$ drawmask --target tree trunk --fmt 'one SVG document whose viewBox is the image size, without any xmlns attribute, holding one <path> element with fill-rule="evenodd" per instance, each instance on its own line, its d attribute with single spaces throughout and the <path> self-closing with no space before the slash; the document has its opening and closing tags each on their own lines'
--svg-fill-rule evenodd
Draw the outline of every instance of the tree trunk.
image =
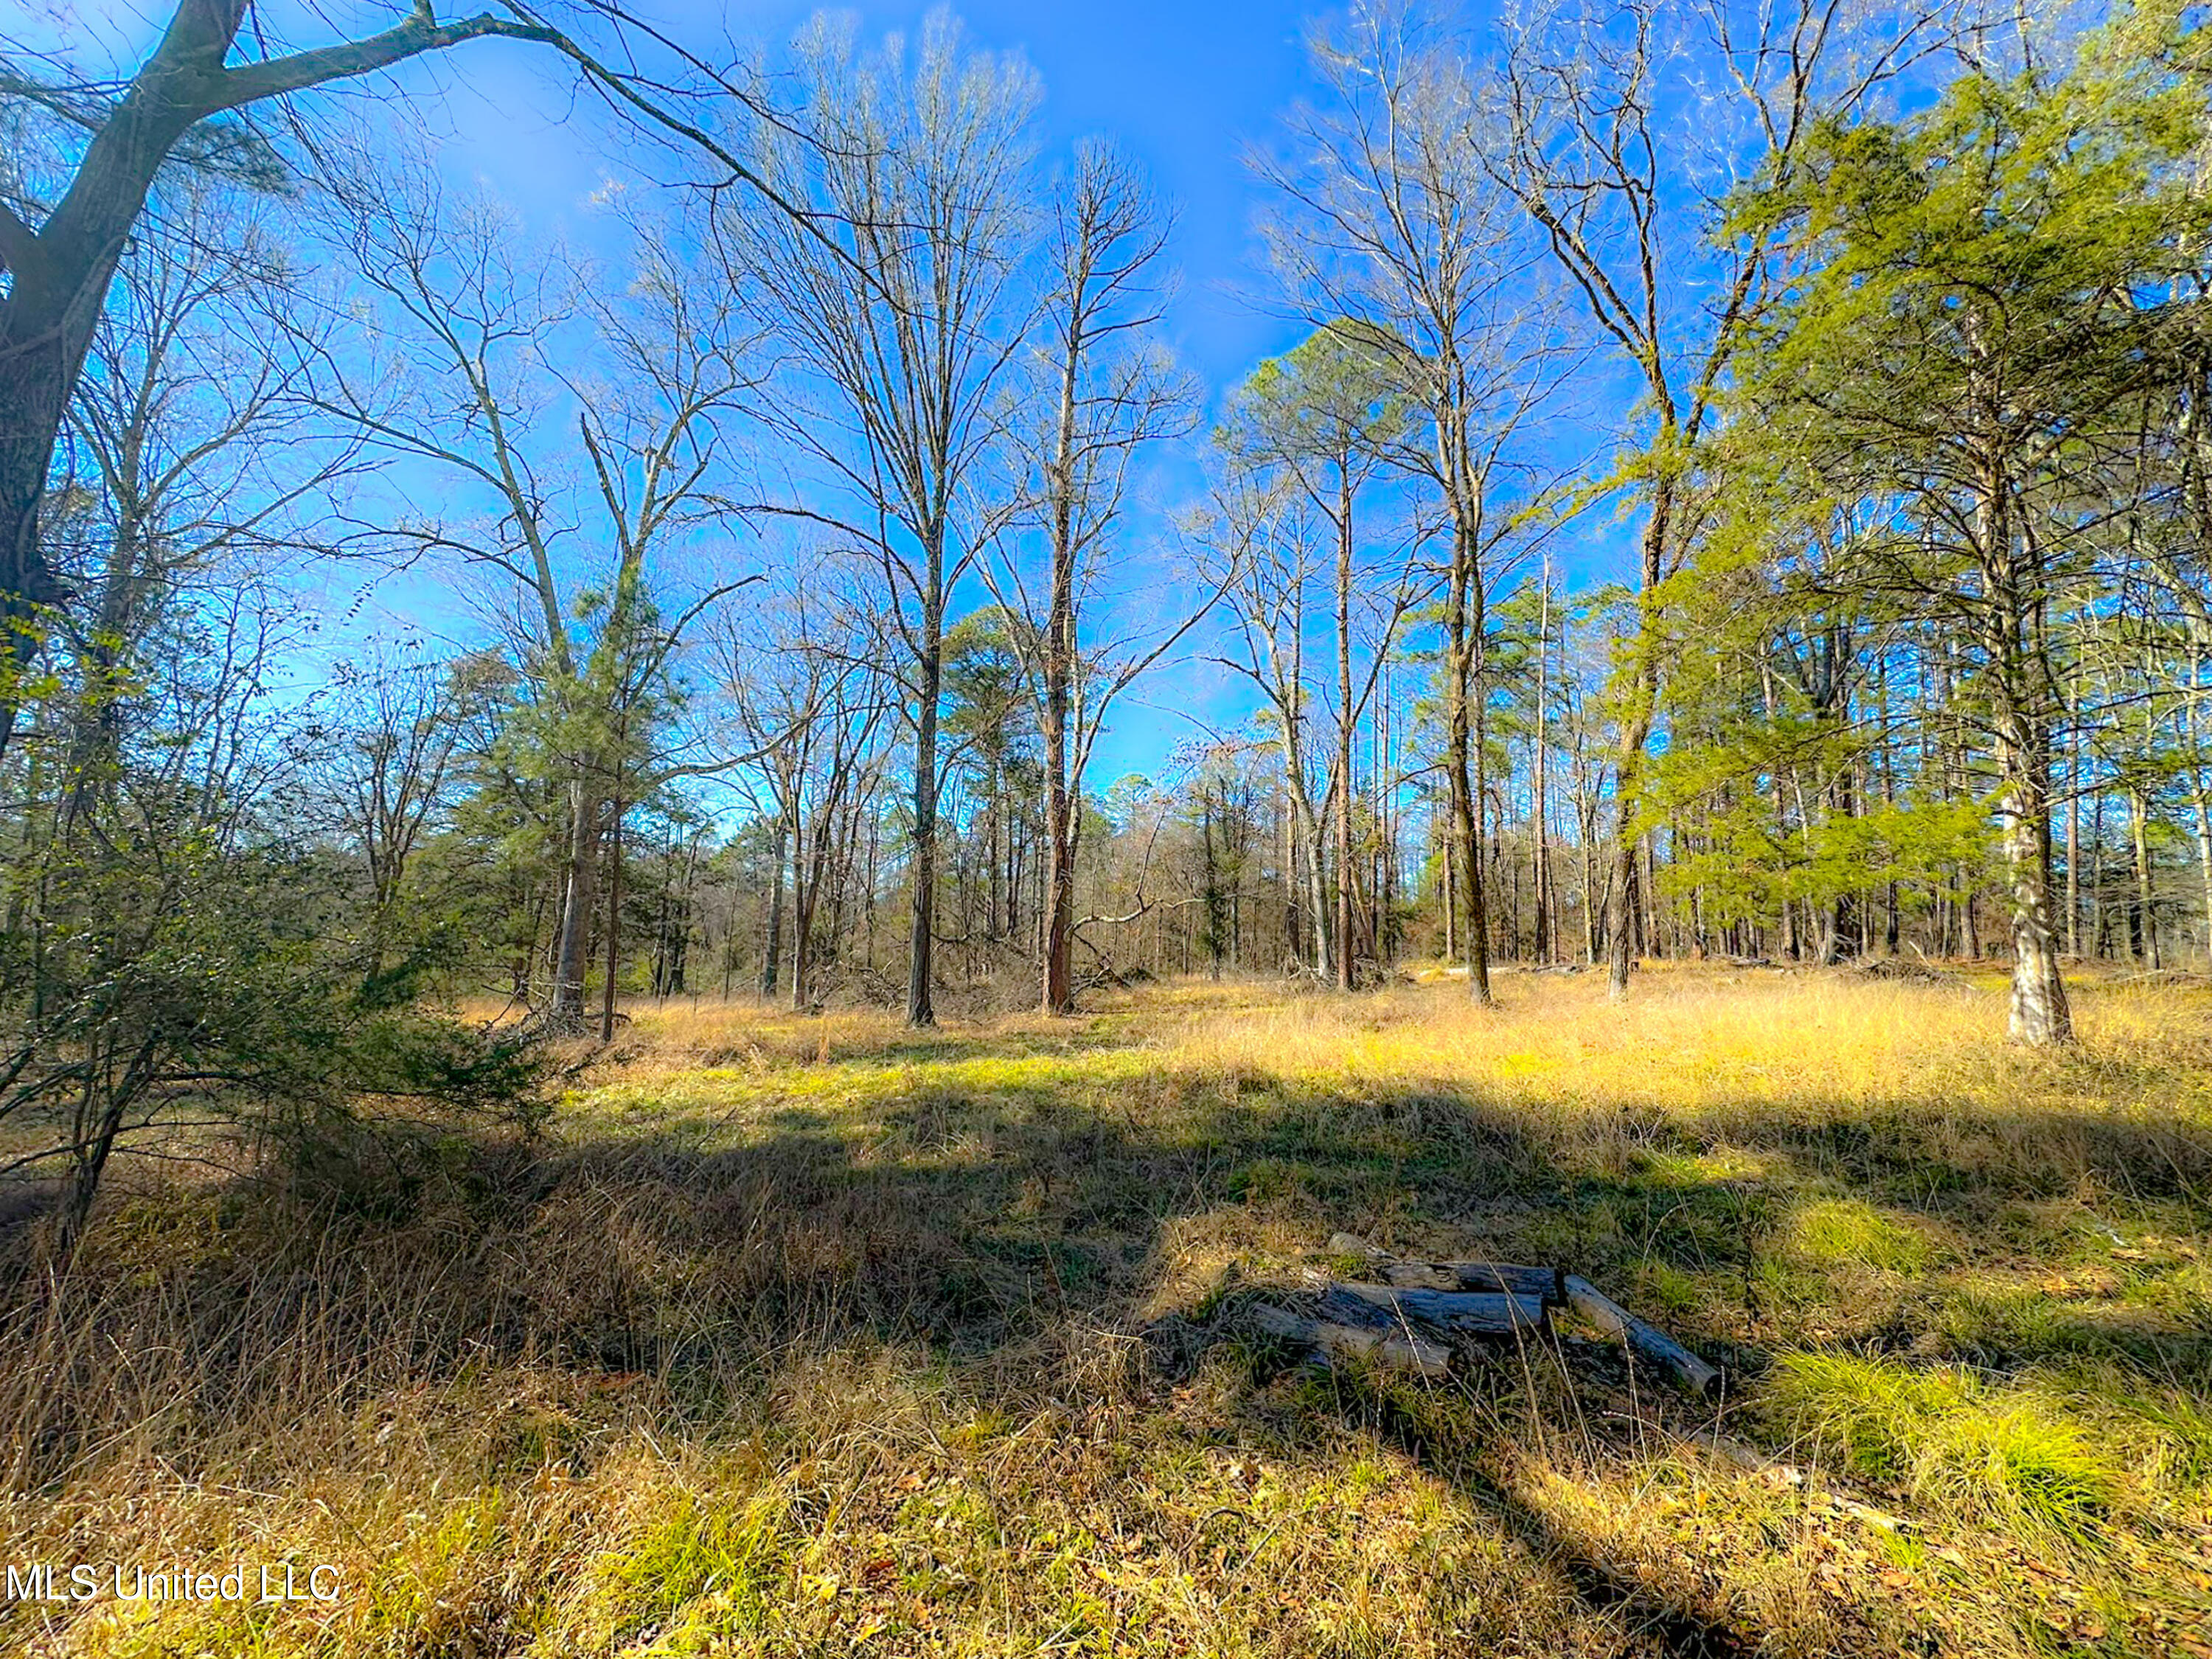
<svg viewBox="0 0 2212 1659">
<path fill-rule="evenodd" d="M 810 1007 L 813 960 L 812 939 L 814 920 L 825 872 L 823 840 L 830 825 L 818 821 L 814 832 L 811 864 L 802 866 L 794 848 L 793 924 L 791 957 L 791 1008 L 796 1012 L 806 1012 Z"/>
<path fill-rule="evenodd" d="M 2154 872 L 2151 862 L 2148 830 L 2148 801 L 2142 793 L 2130 792 L 2130 812 L 2136 891 L 2138 955 L 2141 963 L 2154 972 L 2162 967 L 2160 947 L 2156 923 Z"/>
<path fill-rule="evenodd" d="M 1322 860 L 1322 831 L 1319 814 L 1315 811 L 1310 798 L 1302 793 L 1299 801 L 1301 834 L 1306 854 L 1304 872 L 1308 913 L 1311 920 L 1313 953 L 1316 975 L 1325 980 L 1332 977 L 1333 943 L 1329 937 L 1326 874 Z"/>
<path fill-rule="evenodd" d="M 2060 972 L 2057 935 L 2052 915 L 2047 781 L 2037 774 L 2035 740 L 2029 720 L 2016 709 L 2002 710 L 1997 722 L 1996 750 L 2001 781 L 2000 813 L 2011 898 L 2014 964 L 2008 1027 L 2013 1040 L 2036 1047 L 2062 1042 L 2071 1038 L 2070 1012 Z"/>
<path fill-rule="evenodd" d="M 582 1027 L 591 918 L 594 908 L 599 804 L 588 785 L 590 766 L 580 763 L 570 786 L 571 826 L 564 858 L 562 914 L 555 961 L 554 994 L 548 1017 L 549 1026 L 557 1030 L 573 1030 Z"/>
<path fill-rule="evenodd" d="M 1984 633 L 1991 683 L 1994 745 L 2000 783 L 1998 810 L 2009 891 L 2014 957 L 2008 1028 L 2013 1041 L 2035 1047 L 2071 1041 L 2070 1012 L 2061 974 L 2052 898 L 2049 719 L 2039 701 L 2047 676 L 2029 663 L 2031 607 L 2043 604 L 2040 580 L 2033 580 L 2013 545 L 2004 477 L 1992 468 L 1976 515 L 1985 595 Z"/>
<path fill-rule="evenodd" d="M 924 643 L 920 656 L 919 708 L 916 712 L 916 749 L 912 797 L 915 820 L 912 836 L 911 901 L 907 1019 L 909 1024 L 923 1028 L 935 1024 L 933 1000 L 934 906 L 937 848 L 937 743 L 942 672 L 941 617 L 933 599 L 924 620 Z M 941 563 L 941 549 L 933 549 L 933 566 Z"/>
<path fill-rule="evenodd" d="M 2191 694 L 2185 703 L 2186 735 L 2190 757 L 2190 776 L 2194 787 L 2193 807 L 2199 860 L 2208 962 L 2212 962 L 2212 783 L 2208 783 L 2200 712 L 2204 700 L 2201 652 L 2192 646 L 2190 662 Z"/>
<path fill-rule="evenodd" d="M 155 1048 L 155 1039 L 148 1037 L 122 1077 L 116 1076 L 110 1038 L 96 1038 L 77 1110 L 71 1153 L 71 1174 L 58 1223 L 54 1248 L 55 1261 L 64 1268 L 70 1263 L 90 1216 L 105 1169 L 120 1133 L 125 1113 L 142 1091 Z"/>
<path fill-rule="evenodd" d="M 2091 845 L 2088 914 L 2091 954 L 2101 957 L 2106 955 L 2108 918 L 2104 902 L 2105 884 L 2105 824 L 2106 797 L 2100 790 L 2094 800 L 2091 824 Z"/>
<path fill-rule="evenodd" d="M 1395 848 L 1387 782 L 1390 765 L 1389 728 L 1392 714 L 1390 678 L 1386 665 L 1380 678 L 1380 691 L 1376 700 L 1370 744 L 1370 805 L 1372 854 L 1369 862 L 1371 883 L 1368 896 L 1366 931 L 1378 972 L 1391 960 L 1389 908 Z"/>
<path fill-rule="evenodd" d="M 1456 960 L 1457 916 L 1458 908 L 1455 865 L 1455 817 L 1452 823 L 1446 826 L 1443 840 L 1443 954 L 1447 963 Z"/>
<path fill-rule="evenodd" d="M 2081 675 L 2077 667 L 2069 724 L 2067 805 L 2065 826 L 2066 893 L 2066 954 L 2070 957 L 2080 957 L 2080 805 L 2082 775 L 2083 732 L 2080 718 L 2081 701 Z"/>
<path fill-rule="evenodd" d="M 1305 924 L 1311 930 L 1312 964 L 1317 977 L 1326 981 L 1332 976 L 1331 942 L 1328 936 L 1325 873 L 1322 862 L 1323 830 L 1306 782 L 1303 750 L 1303 667 L 1304 628 L 1303 587 L 1301 584 L 1292 631 L 1292 668 L 1290 678 L 1289 711 L 1279 732 L 1286 789 L 1296 816 L 1297 837 L 1304 860 L 1301 873 L 1304 887 Z"/>
<path fill-rule="evenodd" d="M 1063 369 L 1060 435 L 1055 465 L 1052 594 L 1047 620 L 1044 659 L 1045 693 L 1041 711 L 1046 776 L 1044 795 L 1046 825 L 1042 1008 L 1047 1014 L 1063 1015 L 1073 1011 L 1073 955 L 1078 802 L 1073 797 L 1069 771 L 1069 721 L 1075 668 L 1074 561 L 1072 489 L 1076 347 L 1072 345 Z"/>
<path fill-rule="evenodd" d="M 608 899 L 606 915 L 605 977 L 603 988 L 600 1042 L 611 1043 L 615 1025 L 620 949 L 623 842 L 622 827 L 625 805 L 621 797 L 621 782 L 618 775 L 611 806 L 609 845 Z"/>
<path fill-rule="evenodd" d="M 1050 1014 L 1066 1014 L 1073 1012 L 1073 955 L 1075 878 L 1070 806 L 1063 779 L 1054 779 L 1048 787 L 1044 906 L 1045 923 L 1042 1009 Z"/>
<path fill-rule="evenodd" d="M 1462 894 L 1461 950 L 1468 967 L 1469 999 L 1486 1008 L 1494 1002 L 1490 980 L 1481 820 L 1480 759 L 1474 731 L 1474 705 L 1480 694 L 1478 658 L 1482 627 L 1482 594 L 1474 566 L 1473 533 L 1463 523 L 1455 529 L 1455 558 L 1449 580 L 1447 605 L 1447 773 L 1452 799 L 1455 870 Z"/>
<path fill-rule="evenodd" d="M 1337 725 L 1337 846 L 1335 946 L 1337 985 L 1348 992 L 1354 984 L 1352 814 L 1355 794 L 1353 785 L 1353 721 L 1351 611 L 1352 560 L 1352 490 L 1348 460 L 1341 471 L 1339 505 L 1335 623 L 1337 634 L 1339 702 Z"/>
<path fill-rule="evenodd" d="M 2203 772 L 2200 767 L 2196 775 L 2197 790 L 2194 804 L 2197 842 L 2199 854 L 2200 878 L 2208 961 L 2212 961 L 2212 790 L 2208 790 Z"/>
<path fill-rule="evenodd" d="M 773 866 L 769 894 L 763 956 L 759 981 L 759 993 L 763 999 L 773 998 L 777 989 L 782 941 L 781 929 L 785 889 L 787 850 L 797 803 L 795 793 L 787 805 L 781 802 L 772 845 Z"/>
<path fill-rule="evenodd" d="M 1622 717 L 1616 763 L 1616 811 L 1618 829 L 1607 909 L 1608 994 L 1613 1001 L 1626 999 L 1634 958 L 1638 831 L 1637 802 L 1644 756 L 1656 715 L 1659 688 L 1656 620 L 1646 614 L 1639 619 L 1628 706 Z M 1663 556 L 1674 507 L 1674 484 L 1671 476 L 1662 473 L 1654 489 L 1650 517 L 1643 538 L 1640 605 L 1647 610 L 1658 605 L 1657 592 L 1663 572 Z"/>
<path fill-rule="evenodd" d="M 1531 751 L 1533 781 L 1532 823 L 1534 848 L 1534 951 L 1537 963 L 1549 964 L 1556 955 L 1553 933 L 1553 908 L 1548 858 L 1547 790 L 1548 767 L 1547 757 L 1547 675 L 1549 614 L 1548 553 L 1545 554 L 1540 579 L 1539 635 L 1536 668 L 1534 730 Z"/>
</svg>

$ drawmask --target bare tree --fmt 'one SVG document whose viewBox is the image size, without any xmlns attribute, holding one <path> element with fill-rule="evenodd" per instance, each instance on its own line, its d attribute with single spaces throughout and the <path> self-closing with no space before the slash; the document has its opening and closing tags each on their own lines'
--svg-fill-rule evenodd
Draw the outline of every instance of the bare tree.
<svg viewBox="0 0 2212 1659">
<path fill-rule="evenodd" d="M 153 53 L 112 100 L 40 88 L 11 65 L 0 66 L 15 94 L 42 93 L 91 135 L 71 179 L 42 222 L 34 228 L 15 206 L 0 201 L 0 262 L 13 281 L 0 301 L 0 616 L 19 665 L 35 649 L 37 611 L 68 599 L 40 545 L 40 517 L 57 439 L 125 247 L 159 173 L 189 132 L 213 116 L 308 88 L 370 74 L 413 57 L 490 35 L 546 40 L 550 34 L 514 18 L 484 15 L 441 24 L 423 0 L 392 28 L 362 40 L 240 64 L 228 63 L 250 8 L 249 0 L 182 0 Z M 17 699 L 0 695 L 0 746 L 12 728 Z"/>
<path fill-rule="evenodd" d="M 407 552 L 451 555 L 513 584 L 502 596 L 534 709 L 533 727 L 563 795 L 559 908 L 548 1021 L 559 1027 L 580 1024 L 601 849 L 627 807 L 669 779 L 722 761 L 631 754 L 645 734 L 632 718 L 698 615 L 741 582 L 714 583 L 672 616 L 664 616 L 653 596 L 658 562 L 722 508 L 716 491 L 720 436 L 715 417 L 744 384 L 728 295 L 693 283 L 659 252 L 647 252 L 623 306 L 591 306 L 616 379 L 582 397 L 546 368 L 575 337 L 577 302 L 559 262 L 532 260 L 511 217 L 487 201 L 450 202 L 425 170 L 406 179 L 348 191 L 349 250 L 361 278 L 390 313 L 383 334 L 403 386 L 398 397 L 331 358 L 324 406 L 356 423 L 375 451 L 436 465 L 491 510 L 485 520 L 405 518 L 392 533 Z M 572 399 L 589 489 L 579 491 L 540 460 L 531 434 L 554 407 Z M 570 514 L 593 516 L 615 556 L 595 587 L 562 550 L 576 536 Z M 599 625 L 588 630 L 577 611 L 588 593 Z"/>
<path fill-rule="evenodd" d="M 313 88 L 356 81 L 413 58 L 488 37 L 527 42 L 560 53 L 612 109 L 720 170 L 724 184 L 743 183 L 775 201 L 764 182 L 684 111 L 688 100 L 708 93 L 767 116 L 767 106 L 750 82 L 720 70 L 609 0 L 582 0 L 580 16 L 611 27 L 614 50 L 603 58 L 521 0 L 505 0 L 469 18 L 441 22 L 432 0 L 413 0 L 390 27 L 357 39 L 233 62 L 242 36 L 265 54 L 269 37 L 250 0 L 179 0 L 160 42 L 118 92 L 70 76 L 0 37 L 0 94 L 48 109 L 82 145 L 50 210 L 18 187 L 0 191 L 0 270 L 9 281 L 0 298 L 0 618 L 9 659 L 19 671 L 39 649 L 40 614 L 71 601 L 40 545 L 40 515 L 57 441 L 118 264 L 164 167 L 179 160 L 233 172 L 266 170 L 270 150 L 258 135 L 248 143 L 210 124 Z M 4 750 L 18 707 L 17 674 L 0 675 L 0 749 Z M 673 64 L 665 70 L 641 67 L 647 51 Z"/>
<path fill-rule="evenodd" d="M 1079 147 L 1072 176 L 1054 195 L 1048 248 L 1053 277 L 1041 317 L 1040 366 L 1050 378 L 1049 416 L 1024 430 L 1019 456 L 1048 552 L 1042 596 L 1032 591 L 1013 545 L 984 573 L 1004 607 L 1027 622 L 1008 634 L 1031 690 L 1044 757 L 1045 872 L 1041 1003 L 1046 1013 L 1073 1012 L 1076 881 L 1084 781 L 1093 747 L 1115 698 L 1175 646 L 1212 605 L 1212 594 L 1182 617 L 1156 620 L 1140 637 L 1108 643 L 1086 638 L 1085 615 L 1103 597 L 1103 556 L 1121 518 L 1136 455 L 1147 445 L 1191 429 L 1194 390 L 1149 336 L 1164 298 L 1162 260 L 1172 219 L 1152 200 L 1134 164 L 1109 145 L 1093 141 Z"/>
<path fill-rule="evenodd" d="M 822 593 L 820 562 L 810 557 L 791 574 L 777 603 L 758 609 L 749 628 L 727 629 L 723 647 L 723 679 L 775 818 L 776 871 L 761 983 L 763 996 L 775 992 L 783 866 L 791 871 L 790 1001 L 796 1011 L 811 1008 L 818 994 L 820 909 L 849 848 L 855 815 L 872 796 L 889 756 L 881 739 L 890 708 L 889 688 L 868 647 L 872 644 L 841 595 Z"/>
<path fill-rule="evenodd" d="M 1316 512 L 1305 493 L 1286 477 L 1245 466 L 1231 466 L 1190 530 L 1199 570 L 1224 590 L 1239 654 L 1212 659 L 1251 683 L 1265 699 L 1283 769 L 1285 789 L 1296 832 L 1290 862 L 1302 852 L 1305 916 L 1313 935 L 1313 970 L 1322 980 L 1336 977 L 1334 952 L 1345 947 L 1340 935 L 1333 940 L 1326 898 L 1322 820 L 1326 813 L 1310 780 L 1304 663 L 1308 588 L 1321 568 Z M 1285 886 L 1297 885 L 1291 870 L 1285 868 Z"/>
<path fill-rule="evenodd" d="M 797 45 L 805 140 L 773 125 L 758 128 L 757 170 L 805 220 L 736 198 L 715 221 L 731 284 L 757 305 L 785 356 L 762 416 L 832 486 L 841 503 L 795 509 L 834 526 L 877 572 L 884 617 L 898 639 L 903 708 L 913 734 L 908 1019 L 932 1024 L 944 642 L 951 598 L 1008 508 L 987 509 L 974 495 L 1005 414 L 1000 388 L 1025 331 L 1016 281 L 1030 231 L 1029 126 L 1038 90 L 1024 67 L 963 50 L 953 20 L 938 13 L 912 46 L 896 35 L 871 53 L 859 51 L 851 27 L 817 19 Z"/>
<path fill-rule="evenodd" d="M 1295 111 L 1285 155 L 1255 159 L 1284 205 L 1264 223 L 1272 261 L 1294 306 L 1364 358 L 1419 418 L 1376 429 L 1380 458 L 1432 483 L 1442 497 L 1450 542 L 1444 574 L 1445 766 L 1452 799 L 1455 869 L 1471 998 L 1490 1003 L 1485 862 L 1480 854 L 1482 756 L 1478 727 L 1487 605 L 1508 545 L 1528 541 L 1528 510 L 1545 482 L 1515 452 L 1571 358 L 1562 350 L 1544 295 L 1535 290 L 1510 202 L 1482 166 L 1474 70 L 1443 21 L 1413 4 L 1362 6 L 1335 29 L 1316 28 L 1308 53 L 1329 95 L 1323 109 Z"/>
<path fill-rule="evenodd" d="M 331 758 L 330 786 L 340 831 L 361 854 L 368 884 L 368 970 L 373 981 L 385 975 L 401 932 L 400 914 L 416 854 L 449 805 L 447 798 L 458 751 L 471 726 L 467 707 L 479 696 L 486 665 L 481 659 L 451 661 L 386 653 L 361 664 L 341 665 L 333 684 L 348 707 L 332 726 L 340 741 Z"/>
<path fill-rule="evenodd" d="M 1351 989 L 1355 977 L 1353 814 L 1356 801 L 1353 763 L 1357 727 L 1401 622 L 1416 596 L 1409 552 L 1420 538 L 1418 531 L 1404 543 L 1407 560 L 1376 562 L 1361 531 L 1359 511 L 1369 486 L 1387 475 L 1389 451 L 1401 441 L 1407 416 L 1403 401 L 1370 349 L 1338 320 L 1329 320 L 1289 354 L 1261 363 L 1239 392 L 1225 434 L 1243 466 L 1277 471 L 1297 489 L 1329 528 L 1333 553 L 1336 694 L 1327 801 L 1336 842 L 1334 945 L 1331 953 L 1339 988 Z M 1376 634 L 1364 676 L 1355 690 L 1355 617 L 1379 592 L 1387 617 Z"/>
<path fill-rule="evenodd" d="M 111 784 L 137 646 L 192 583 L 218 571 L 236 580 L 253 565 L 289 557 L 318 538 L 329 492 L 352 468 L 358 445 L 314 416 L 305 370 L 324 329 L 299 300 L 288 254 L 269 235 L 263 214 L 240 210 L 204 185 L 181 191 L 170 235 L 145 239 L 118 268 L 116 297 L 96 330 L 70 413 L 70 459 L 88 461 L 82 491 L 72 474 L 66 487 L 86 504 L 49 545 L 61 576 L 91 601 L 58 623 L 76 673 L 76 703 L 68 735 L 65 831 Z"/>
</svg>

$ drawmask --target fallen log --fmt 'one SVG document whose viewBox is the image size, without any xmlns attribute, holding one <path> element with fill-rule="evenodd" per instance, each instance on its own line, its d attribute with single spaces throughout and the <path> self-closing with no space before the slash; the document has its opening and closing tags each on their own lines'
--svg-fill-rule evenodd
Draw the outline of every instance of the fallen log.
<svg viewBox="0 0 2212 1659">
<path fill-rule="evenodd" d="M 1540 1299 L 1551 1307 L 1565 1305 L 1562 1273 L 1553 1267 L 1462 1261 L 1432 1262 L 1402 1260 L 1352 1235 L 1340 1232 L 1331 1237 L 1326 1249 L 1332 1255 L 1355 1256 L 1364 1261 L 1389 1285 L 1409 1288 L 1493 1292 Z"/>
<path fill-rule="evenodd" d="M 1369 1261 L 1369 1267 L 1387 1283 L 1401 1287 L 1450 1290 L 1458 1288 L 1458 1279 L 1438 1263 L 1388 1260 Z"/>
<path fill-rule="evenodd" d="M 1449 1281 L 1446 1287 L 1469 1291 L 1495 1292 L 1535 1299 L 1549 1306 L 1564 1306 L 1563 1274 L 1558 1268 L 1468 1261 L 1455 1261 L 1427 1264 L 1401 1264 L 1401 1268 L 1417 1266 L 1429 1268 Z M 1386 1270 L 1383 1276 L 1393 1283 L 1413 1283 L 1411 1274 L 1401 1279 L 1398 1271 Z"/>
<path fill-rule="evenodd" d="M 1568 1303 L 1598 1328 L 1618 1336 L 1633 1353 L 1666 1371 L 1678 1385 L 1708 1400 L 1717 1399 L 1723 1389 L 1723 1374 L 1662 1333 L 1604 1296 L 1585 1279 L 1569 1274 L 1562 1285 Z"/>
<path fill-rule="evenodd" d="M 1392 1314 L 1419 1320 L 1443 1329 L 1465 1334 L 1498 1335 L 1541 1332 L 1547 1317 L 1542 1298 L 1495 1291 L 1441 1291 L 1429 1288 L 1341 1282 L 1333 1287 L 1323 1305 L 1340 1295 Z"/>
<path fill-rule="evenodd" d="M 1328 1358 L 1352 1355 L 1388 1369 L 1432 1378 L 1449 1376 L 1451 1354 L 1445 1346 L 1401 1329 L 1391 1329 L 1371 1323 L 1346 1323 L 1330 1319 L 1309 1317 L 1265 1304 L 1255 1304 L 1246 1310 L 1246 1322 L 1266 1334 L 1312 1348 Z"/>
</svg>

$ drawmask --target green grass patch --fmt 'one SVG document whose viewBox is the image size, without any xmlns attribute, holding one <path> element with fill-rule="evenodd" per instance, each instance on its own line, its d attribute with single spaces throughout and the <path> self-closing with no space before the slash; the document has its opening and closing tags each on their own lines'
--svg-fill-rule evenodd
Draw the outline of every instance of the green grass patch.
<svg viewBox="0 0 2212 1659">
<path fill-rule="evenodd" d="M 687 1491 L 678 1495 L 665 1512 L 647 1522 L 624 1549 L 601 1558 L 592 1622 L 617 1642 L 630 1642 L 680 1622 L 699 1635 L 745 1632 L 759 1629 L 767 1614 L 771 1592 L 783 1574 L 784 1555 L 781 1534 L 787 1505 L 775 1492 L 739 1502 L 723 1495 Z"/>
<path fill-rule="evenodd" d="M 2130 1492 L 2130 1473 L 2070 1413 L 2031 1388 L 1990 1389 L 1969 1371 L 1919 1369 L 1888 1359 L 1815 1352 L 1783 1355 L 1770 1382 L 1768 1409 L 1793 1431 L 1839 1460 L 1850 1473 L 2010 1534 L 2033 1547 L 2095 1547 L 2106 1538 L 2106 1523 Z"/>
<path fill-rule="evenodd" d="M 1863 1201 L 1850 1198 L 1819 1200 L 1797 1208 L 1788 1219 L 1786 1238 L 1790 1251 L 1802 1259 L 1821 1264 L 1849 1264 L 1899 1273 L 1918 1273 L 1929 1267 L 1933 1253 L 1929 1239 L 1921 1232 L 1885 1215 Z"/>
</svg>

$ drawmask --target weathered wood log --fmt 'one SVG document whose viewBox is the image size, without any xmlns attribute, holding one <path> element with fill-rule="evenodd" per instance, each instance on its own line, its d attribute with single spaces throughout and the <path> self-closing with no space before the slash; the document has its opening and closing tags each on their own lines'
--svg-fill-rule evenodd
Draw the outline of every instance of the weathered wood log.
<svg viewBox="0 0 2212 1659">
<path fill-rule="evenodd" d="M 1681 1387 L 1710 1401 L 1719 1396 L 1723 1384 L 1723 1375 L 1661 1331 L 1611 1301 L 1586 1279 L 1571 1274 L 1563 1282 L 1567 1301 L 1583 1316 L 1601 1329 L 1620 1336 L 1630 1351 L 1667 1372 Z"/>
<path fill-rule="evenodd" d="M 1339 1296 L 1395 1316 L 1401 1315 L 1458 1334 L 1491 1335 L 1540 1332 L 1546 1323 L 1546 1311 L 1541 1298 L 1501 1292 L 1450 1291 L 1383 1285 L 1344 1283 L 1334 1285 L 1324 1301 L 1325 1309 Z"/>
<path fill-rule="evenodd" d="M 1425 1261 L 1370 1261 L 1368 1267 L 1389 1284 L 1402 1287 L 1451 1290 L 1459 1288 L 1457 1279 L 1438 1264 Z"/>
<path fill-rule="evenodd" d="M 1370 1267 L 1387 1283 L 1402 1287 L 1452 1291 L 1485 1291 L 1534 1297 L 1553 1307 L 1565 1305 L 1560 1270 L 1543 1267 L 1468 1261 L 1393 1261 L 1373 1262 Z"/>
<path fill-rule="evenodd" d="M 1389 1284 L 1403 1287 L 1455 1291 L 1486 1291 L 1536 1297 L 1554 1307 L 1565 1305 L 1564 1273 L 1552 1267 L 1469 1261 L 1423 1261 L 1401 1259 L 1358 1237 L 1340 1231 L 1331 1237 L 1326 1248 L 1330 1255 L 1354 1256 L 1364 1261 Z"/>
<path fill-rule="evenodd" d="M 1448 1377 L 1450 1369 L 1450 1351 L 1443 1346 L 1407 1332 L 1370 1322 L 1348 1323 L 1299 1315 L 1269 1304 L 1255 1304 L 1246 1310 L 1246 1322 L 1265 1333 L 1313 1348 L 1329 1359 L 1352 1354 L 1386 1368 L 1432 1378 Z"/>
</svg>

